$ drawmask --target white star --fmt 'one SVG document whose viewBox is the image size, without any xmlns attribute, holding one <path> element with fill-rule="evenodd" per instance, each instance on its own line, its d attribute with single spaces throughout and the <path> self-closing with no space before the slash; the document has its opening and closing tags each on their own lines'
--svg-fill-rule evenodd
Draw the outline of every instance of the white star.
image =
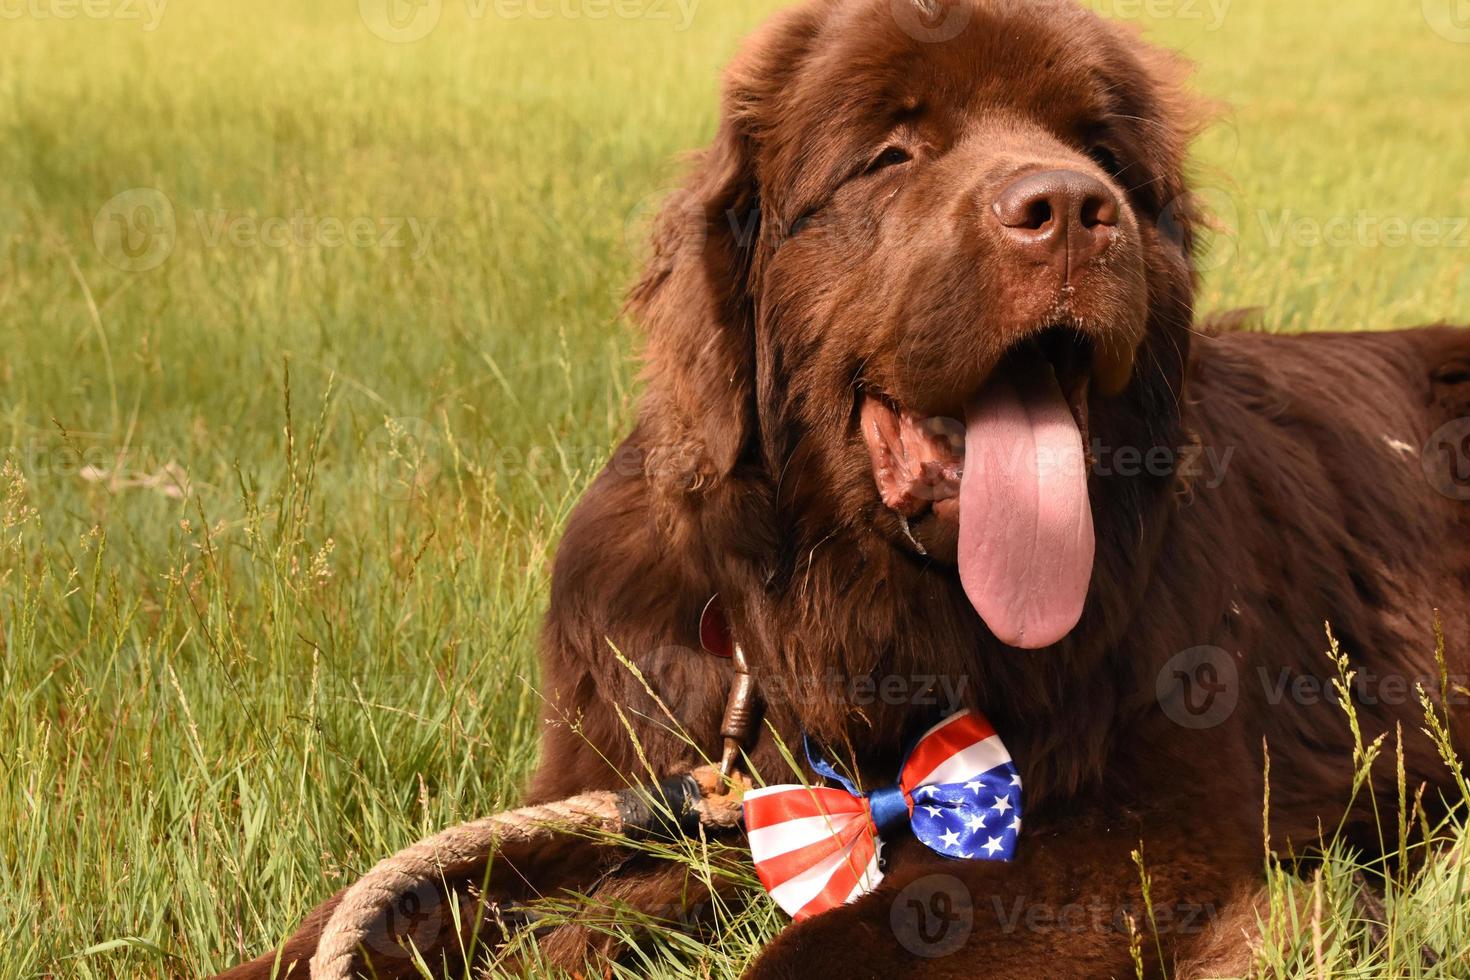
<svg viewBox="0 0 1470 980">
<path fill-rule="evenodd" d="M 969 831 L 973 832 L 984 827 L 985 823 L 984 817 L 977 813 L 971 816 L 968 821 L 968 827 Z"/>
<path fill-rule="evenodd" d="M 1015 817 L 1008 827 L 1009 830 L 1018 834 L 1021 828 L 1021 821 L 1019 817 Z"/>
<path fill-rule="evenodd" d="M 1003 813 L 1012 808 L 1008 795 L 1006 796 L 997 796 L 991 808 L 998 812 Z"/>
<path fill-rule="evenodd" d="M 939 836 L 945 848 L 953 848 L 957 847 L 960 834 L 955 831 L 951 830 Z"/>
<path fill-rule="evenodd" d="M 926 785 L 919 788 L 918 793 L 926 795 L 932 798 L 938 791 L 937 787 L 932 785 Z"/>
<path fill-rule="evenodd" d="M 938 817 L 942 812 L 942 808 L 936 806 L 926 805 L 924 808 L 931 817 Z"/>
<path fill-rule="evenodd" d="M 964 788 L 970 791 L 974 794 L 978 795 L 979 791 L 983 785 L 979 780 L 973 780 L 964 784 Z"/>
<path fill-rule="evenodd" d="M 1019 774 L 1012 774 L 1010 781 L 1010 785 L 1015 786 L 1021 786 L 1021 780 Z"/>
<path fill-rule="evenodd" d="M 1001 837 L 993 837 L 988 839 L 987 843 L 983 847 L 987 854 L 992 856 L 1002 849 Z"/>
</svg>

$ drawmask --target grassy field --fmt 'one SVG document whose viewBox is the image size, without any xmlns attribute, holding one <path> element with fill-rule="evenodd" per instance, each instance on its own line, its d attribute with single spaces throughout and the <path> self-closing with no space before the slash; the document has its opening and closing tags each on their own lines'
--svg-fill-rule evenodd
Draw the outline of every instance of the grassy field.
<svg viewBox="0 0 1470 980">
<path fill-rule="evenodd" d="M 617 308 L 638 259 L 650 203 L 678 181 L 674 156 L 713 133 L 717 68 L 777 0 L 638 1 L 605 18 L 570 0 L 545 20 L 516 5 L 434 0 L 406 25 L 384 19 L 382 2 L 30 0 L 0 5 L 0 853 L 0 977 L 167 977 L 220 968 L 271 944 L 328 891 L 391 851 L 439 827 L 512 804 L 534 762 L 535 630 L 546 595 L 546 562 L 569 507 L 631 418 L 635 338 Z M 1233 106 L 1199 146 L 1200 185 L 1221 217 L 1201 307 L 1259 306 L 1268 328 L 1395 327 L 1444 317 L 1470 321 L 1470 137 L 1465 104 L 1470 34 L 1417 0 L 1098 0 L 1103 13 L 1153 12 L 1148 31 L 1199 61 L 1198 87 Z M 1278 975 L 1413 976 L 1423 935 L 1460 956 L 1428 975 L 1463 978 L 1470 931 L 1456 864 L 1445 863 L 1389 905 L 1401 926 L 1375 946 L 1350 922 L 1343 866 L 1316 887 L 1327 935 L 1302 959 L 1303 924 L 1283 918 L 1263 962 Z M 732 977 L 775 918 L 743 920 L 723 950 L 691 951 L 673 941 L 651 952 L 660 972 Z"/>
</svg>

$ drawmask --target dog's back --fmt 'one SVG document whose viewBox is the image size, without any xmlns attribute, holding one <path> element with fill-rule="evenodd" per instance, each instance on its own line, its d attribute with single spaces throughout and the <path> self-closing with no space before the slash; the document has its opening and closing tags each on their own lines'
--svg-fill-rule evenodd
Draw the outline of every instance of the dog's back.
<svg viewBox="0 0 1470 980">
<path fill-rule="evenodd" d="M 1240 593 L 1230 604 L 1264 669 L 1322 676 L 1331 672 L 1328 662 L 1304 660 L 1302 652 L 1323 650 L 1322 623 L 1327 622 L 1359 674 L 1356 704 L 1369 737 L 1403 726 L 1412 743 L 1417 734 L 1419 683 L 1437 694 L 1436 627 L 1441 631 L 1451 683 L 1447 707 L 1458 713 L 1470 700 L 1453 691 L 1470 673 L 1470 329 L 1437 326 L 1401 331 L 1281 335 L 1235 330 L 1196 340 L 1185 418 L 1211 459 L 1223 460 L 1213 486 L 1195 483 L 1183 507 L 1194 512 L 1187 527 L 1211 529 L 1215 565 Z M 1289 703 L 1261 716 L 1284 753 L 1310 753 L 1339 742 L 1336 736 L 1301 738 L 1302 730 L 1342 725 L 1340 712 L 1311 712 Z M 1417 754 L 1426 779 L 1441 768 L 1425 744 Z"/>
</svg>

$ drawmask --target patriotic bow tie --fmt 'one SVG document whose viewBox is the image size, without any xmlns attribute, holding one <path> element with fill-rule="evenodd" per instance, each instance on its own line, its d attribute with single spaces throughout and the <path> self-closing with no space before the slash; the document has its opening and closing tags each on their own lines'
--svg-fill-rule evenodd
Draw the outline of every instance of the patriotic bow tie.
<svg viewBox="0 0 1470 980">
<path fill-rule="evenodd" d="M 1021 787 L 1017 768 L 989 722 L 979 713 L 967 710 L 950 716 L 921 736 L 902 763 L 898 785 L 863 794 L 822 759 L 809 759 L 815 772 L 841 783 L 844 788 L 780 784 L 751 791 L 744 796 L 744 817 L 757 874 L 775 901 L 798 921 L 850 901 L 876 888 L 883 875 L 878 864 L 883 842 L 907 824 L 928 848 L 946 857 L 1010 860 L 1021 827 Z"/>
</svg>

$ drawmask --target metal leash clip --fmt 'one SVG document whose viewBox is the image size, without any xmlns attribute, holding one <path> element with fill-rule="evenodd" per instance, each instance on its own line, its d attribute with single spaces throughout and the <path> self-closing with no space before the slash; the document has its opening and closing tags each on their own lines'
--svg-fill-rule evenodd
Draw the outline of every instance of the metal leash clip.
<svg viewBox="0 0 1470 980">
<path fill-rule="evenodd" d="M 735 676 L 730 688 L 721 725 L 723 745 L 719 772 L 729 779 L 752 732 L 758 711 L 756 687 L 747 657 L 742 647 L 733 637 L 718 593 L 707 602 L 701 616 L 699 630 L 701 647 L 712 655 L 732 660 Z"/>
</svg>

